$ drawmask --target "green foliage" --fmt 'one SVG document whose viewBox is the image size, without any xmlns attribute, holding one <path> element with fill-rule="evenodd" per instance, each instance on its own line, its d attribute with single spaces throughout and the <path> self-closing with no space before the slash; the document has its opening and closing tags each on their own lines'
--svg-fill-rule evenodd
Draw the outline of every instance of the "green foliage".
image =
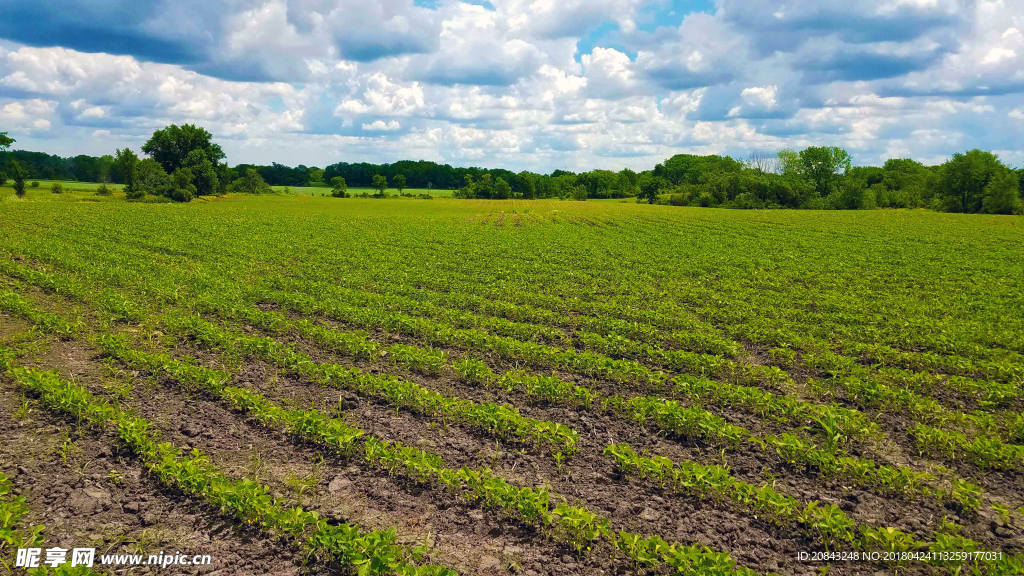
<svg viewBox="0 0 1024 576">
<path fill-rule="evenodd" d="M 639 191 L 638 199 L 647 201 L 649 204 L 653 204 L 657 198 L 660 191 L 663 186 L 663 182 L 659 177 L 644 174 L 639 177 L 638 183 Z"/>
<path fill-rule="evenodd" d="M 997 173 L 983 190 L 982 212 L 994 214 L 1019 214 L 1024 213 L 1022 203 L 1018 177 L 1016 173 L 1010 170 L 1004 170 Z"/>
<path fill-rule="evenodd" d="M 406 177 L 402 174 L 397 174 L 392 178 L 393 187 L 397 189 L 400 195 L 406 187 Z M 374 187 L 377 188 L 376 184 Z"/>
<path fill-rule="evenodd" d="M 331 179 L 332 190 L 331 194 L 333 197 L 337 197 L 344 198 L 348 196 L 346 183 L 343 177 L 338 176 Z"/>
<path fill-rule="evenodd" d="M 54 194 L 63 194 L 65 191 L 65 189 L 61 182 L 57 181 L 54 181 L 51 186 L 51 192 Z M 38 182 L 35 182 L 33 187 L 38 187 Z"/>
<path fill-rule="evenodd" d="M 838 190 L 843 179 L 842 176 L 851 169 L 851 159 L 848 152 L 838 147 L 812 147 L 799 152 L 800 173 L 809 179 L 819 197 L 825 197 Z"/>
<path fill-rule="evenodd" d="M 494 199 L 507 199 L 512 197 L 512 190 L 508 183 L 503 179 L 499 177 L 495 182 L 494 187 Z"/>
<path fill-rule="evenodd" d="M 142 198 L 146 193 L 139 180 L 139 173 L 138 169 L 140 161 L 133 151 L 128 148 L 122 149 L 118 149 L 115 158 L 115 164 L 125 185 L 124 189 L 126 196 L 129 200 L 138 199 Z"/>
<path fill-rule="evenodd" d="M 219 186 L 218 178 L 213 164 L 202 149 L 194 149 L 185 157 L 182 168 L 190 171 L 192 178 L 191 183 L 195 190 L 192 195 L 196 196 L 211 195 L 217 193 Z M 183 189 L 179 185 L 177 189 Z"/>
<path fill-rule="evenodd" d="M 1002 176 L 1008 170 L 993 153 L 976 149 L 963 153 L 956 153 L 941 166 L 937 186 L 939 197 L 943 202 L 943 208 L 948 211 L 974 213 L 983 210 L 986 196 L 990 197 L 989 206 L 994 209 L 1007 209 L 1005 195 L 1009 180 L 1004 176 L 994 188 L 988 188 L 998 176 Z"/>
<path fill-rule="evenodd" d="M 16 142 L 16 140 L 8 136 L 8 132 L 4 131 L 5 132 L 0 132 L 0 151 L 5 152 L 9 150 L 10 146 Z"/>
<path fill-rule="evenodd" d="M 11 167 L 13 171 L 13 187 L 17 196 L 22 199 L 25 196 L 26 192 L 25 182 L 28 176 L 17 160 L 11 160 Z"/>
<path fill-rule="evenodd" d="M 386 177 L 379 174 L 374 175 L 372 182 L 372 187 L 377 190 L 377 194 L 382 197 L 385 196 L 385 191 L 387 190 L 388 186 Z"/>
<path fill-rule="evenodd" d="M 246 170 L 243 176 L 233 181 L 228 190 L 233 193 L 256 195 L 267 194 L 273 193 L 272 189 L 255 169 L 250 169 Z"/>
<path fill-rule="evenodd" d="M 150 157 L 142 160 L 138 163 L 137 170 L 137 179 L 139 189 L 144 191 L 149 194 L 159 195 L 161 189 L 166 186 L 169 181 L 169 176 L 160 164 Z"/>
<path fill-rule="evenodd" d="M 38 181 L 34 181 L 30 184 L 32 188 L 36 188 L 40 187 L 40 182 Z M 58 182 L 54 182 L 55 185 L 60 183 Z"/>
<path fill-rule="evenodd" d="M 161 165 L 165 171 L 170 174 L 181 168 L 194 168 L 202 161 L 197 157 L 193 157 L 190 164 L 189 155 L 194 151 L 200 151 L 210 164 L 216 164 L 223 160 L 225 155 L 219 145 L 212 142 L 212 136 L 207 130 L 192 124 L 184 124 L 180 127 L 174 124 L 164 128 L 156 130 L 142 148 L 142 152 L 148 155 Z"/>
</svg>

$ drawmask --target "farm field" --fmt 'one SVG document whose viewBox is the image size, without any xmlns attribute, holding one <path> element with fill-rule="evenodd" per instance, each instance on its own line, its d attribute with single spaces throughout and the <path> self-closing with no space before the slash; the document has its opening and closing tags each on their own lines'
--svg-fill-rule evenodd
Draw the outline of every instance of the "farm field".
<svg viewBox="0 0 1024 576">
<path fill-rule="evenodd" d="M 0 522 L 48 547 L 90 546 L 122 554 L 175 550 L 211 556 L 217 574 L 366 573 L 433 574 L 1024 574 L 1024 221 L 1020 217 L 946 214 L 922 211 L 736 211 L 609 202 L 323 199 L 306 195 L 227 198 L 190 204 L 54 201 L 31 190 L 27 200 L 0 203 Z M 855 561 L 799 559 L 800 552 L 875 554 Z M 0 552 L 8 566 L 13 545 Z"/>
<path fill-rule="evenodd" d="M 300 194 L 330 195 L 332 190 L 331 186 L 323 186 L 287 187 L 291 193 Z M 429 194 L 435 197 L 452 197 L 453 190 L 418 188 L 404 188 L 403 193 L 418 195 L 421 194 Z M 347 189 L 350 194 L 360 194 L 362 193 L 375 194 L 376 190 L 372 188 L 351 187 Z M 386 192 L 391 195 L 398 195 L 398 190 L 390 187 Z M 284 186 L 271 186 L 275 191 L 283 191 L 286 187 Z"/>
</svg>

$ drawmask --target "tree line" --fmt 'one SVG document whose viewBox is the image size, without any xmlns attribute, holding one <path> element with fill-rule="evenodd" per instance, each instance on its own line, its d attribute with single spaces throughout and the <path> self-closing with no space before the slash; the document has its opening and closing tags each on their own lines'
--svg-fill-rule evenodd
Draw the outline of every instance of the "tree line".
<svg viewBox="0 0 1024 576">
<path fill-rule="evenodd" d="M 123 184 L 130 200 L 152 195 L 185 202 L 197 196 L 230 193 L 264 194 L 273 192 L 271 186 L 305 186 L 327 182 L 336 198 L 348 196 L 347 187 L 376 188 L 378 197 L 385 197 L 387 188 L 450 189 L 459 198 L 503 199 L 514 198 L 531 199 L 554 198 L 579 200 L 632 197 L 644 202 L 691 206 L 745 208 L 863 209 L 882 208 L 928 208 L 950 212 L 1024 213 L 1024 169 L 1011 169 L 991 152 L 976 150 L 956 154 L 939 166 L 926 166 L 912 159 L 890 159 L 881 166 L 852 166 L 850 154 L 842 148 L 825 146 L 777 152 L 756 151 L 745 159 L 714 155 L 677 154 L 648 170 L 637 172 L 627 168 L 617 172 L 598 169 L 580 173 L 559 170 L 546 174 L 474 167 L 463 168 L 427 161 L 403 161 L 387 164 L 341 162 L 324 167 L 240 164 L 229 168 L 222 150 L 207 130 L 195 125 L 171 125 L 155 131 L 140 150 L 149 158 L 140 158 L 128 148 L 99 158 L 83 155 L 66 158 L 34 151 L 6 151 L 15 140 L 0 132 L 0 177 L 21 175 L 23 179 L 72 180 Z"/>
</svg>

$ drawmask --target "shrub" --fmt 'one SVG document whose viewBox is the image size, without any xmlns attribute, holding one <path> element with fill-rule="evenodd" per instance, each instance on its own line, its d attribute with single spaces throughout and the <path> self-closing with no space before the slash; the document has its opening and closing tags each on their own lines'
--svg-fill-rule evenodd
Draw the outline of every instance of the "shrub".
<svg viewBox="0 0 1024 576">
<path fill-rule="evenodd" d="M 112 195 L 112 190 L 108 187 L 106 183 L 101 183 L 97 189 L 95 194 L 102 196 L 107 196 Z"/>
<path fill-rule="evenodd" d="M 332 189 L 331 193 L 332 197 L 344 198 L 348 196 L 347 189 L 347 185 L 345 179 L 339 176 L 331 179 Z"/>
<path fill-rule="evenodd" d="M 40 182 L 38 181 L 34 181 L 31 183 L 31 187 L 36 188 L 40 187 Z"/>
<path fill-rule="evenodd" d="M 16 160 L 12 160 L 11 164 L 14 170 L 13 176 L 15 193 L 19 198 L 23 198 L 26 193 L 25 181 L 27 177 L 27 173 L 25 171 Z"/>
<path fill-rule="evenodd" d="M 61 182 L 56 181 L 51 184 L 51 192 L 54 194 L 62 194 L 66 191 Z M 33 187 L 38 187 L 38 182 L 33 182 Z"/>
<path fill-rule="evenodd" d="M 4 172 L 0 172 L 0 186 L 5 186 L 7 182 L 8 178 L 7 174 Z"/>
</svg>

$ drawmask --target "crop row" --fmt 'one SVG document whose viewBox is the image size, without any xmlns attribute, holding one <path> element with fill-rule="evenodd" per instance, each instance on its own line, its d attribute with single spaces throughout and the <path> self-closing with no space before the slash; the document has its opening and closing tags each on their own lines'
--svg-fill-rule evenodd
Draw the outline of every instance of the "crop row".
<svg viewBox="0 0 1024 576">
<path fill-rule="evenodd" d="M 793 522 L 801 526 L 809 537 L 824 545 L 826 550 L 839 548 L 892 553 L 926 550 L 935 553 L 982 550 L 982 544 L 959 535 L 938 533 L 934 542 L 919 541 L 913 535 L 891 528 L 860 527 L 837 506 L 813 501 L 805 504 L 766 485 L 758 486 L 733 478 L 726 468 L 702 465 L 691 462 L 676 462 L 661 456 L 646 457 L 637 454 L 629 444 L 620 443 L 605 447 L 604 454 L 614 459 L 618 471 L 624 475 L 631 475 L 654 481 L 679 491 L 695 494 L 718 501 L 729 501 L 773 523 L 786 526 Z M 1024 556 L 1012 556 L 986 566 L 987 573 L 1011 573 L 1024 567 Z"/>
<path fill-rule="evenodd" d="M 358 368 L 316 363 L 307 355 L 296 351 L 291 347 L 268 337 L 233 334 L 195 316 L 170 316 L 165 324 L 171 332 L 186 332 L 200 345 L 247 357 L 258 357 L 318 383 L 351 390 L 386 401 L 396 407 L 403 407 L 427 415 L 481 429 L 492 435 L 546 446 L 554 453 L 572 454 L 576 451 L 579 434 L 564 425 L 521 416 L 513 407 L 487 402 L 476 403 L 470 400 L 450 397 L 422 387 L 415 383 L 389 375 L 378 375 L 365 372 Z"/>
<path fill-rule="evenodd" d="M 954 480 L 952 489 L 944 490 L 930 487 L 937 480 L 930 474 L 916 472 L 909 468 L 880 465 L 869 459 L 843 455 L 838 449 L 844 440 L 843 427 L 849 418 L 840 411 L 821 411 L 822 429 L 826 436 L 826 448 L 822 449 L 794 434 L 761 438 L 753 435 L 747 429 L 730 424 L 720 417 L 697 407 L 685 406 L 676 401 L 650 397 L 636 397 L 629 399 L 615 396 L 601 400 L 602 409 L 653 427 L 672 435 L 703 438 L 711 442 L 723 442 L 733 445 L 748 441 L 779 454 L 790 465 L 807 466 L 829 476 L 843 477 L 886 494 L 919 494 L 957 501 L 967 509 L 976 509 L 980 503 L 981 489 L 964 480 Z M 200 342 L 226 349 L 250 349 L 283 367 L 302 372 L 313 380 L 328 383 L 346 379 L 353 369 L 331 365 L 314 363 L 290 348 L 269 338 L 260 338 L 233 334 L 196 317 L 186 317 L 170 321 L 171 331 L 183 331 Z"/>
<path fill-rule="evenodd" d="M 686 330 L 678 330 L 667 335 L 648 325 L 606 317 L 579 315 L 563 315 L 539 308 L 492 301 L 468 294 L 450 291 L 444 293 L 419 291 L 407 286 L 391 286 L 386 293 L 376 293 L 347 281 L 345 287 L 323 282 L 304 282 L 278 276 L 267 280 L 272 289 L 307 294 L 321 300 L 340 300 L 359 306 L 372 307 L 435 319 L 456 328 L 476 328 L 526 341 L 547 342 L 569 347 L 576 341 L 583 343 L 592 338 L 605 338 L 602 342 L 631 353 L 645 345 L 661 348 L 679 348 L 729 357 L 737 355 L 742 349 L 739 344 L 706 331 L 710 327 L 694 321 L 687 322 Z M 459 313 L 455 310 L 468 310 L 486 315 Z"/>
<path fill-rule="evenodd" d="M 920 452 L 938 454 L 952 460 L 965 459 L 982 469 L 1020 470 L 1024 467 L 1024 446 L 1007 444 L 990 437 L 977 437 L 972 440 L 961 432 L 944 430 L 918 424 L 909 431 Z"/>
<path fill-rule="evenodd" d="M 567 542 L 579 552 L 588 551 L 599 541 L 605 540 L 618 547 L 623 539 L 638 540 L 638 536 L 623 532 L 611 532 L 609 520 L 580 507 L 571 506 L 563 498 L 560 504 L 552 504 L 552 494 L 548 489 L 515 486 L 486 468 L 479 470 L 446 468 L 440 457 L 418 448 L 381 440 L 317 411 L 287 410 L 252 391 L 226 386 L 227 373 L 176 360 L 164 354 L 146 353 L 130 349 L 122 337 L 100 336 L 100 343 L 106 352 L 130 367 L 163 373 L 191 389 L 199 389 L 223 400 L 234 408 L 255 418 L 265 425 L 280 428 L 306 441 L 323 446 L 347 458 L 362 455 L 366 462 L 392 474 L 402 471 L 408 477 L 421 484 L 437 486 L 453 493 L 461 491 L 465 499 L 487 508 L 501 510 L 514 519 L 536 527 L 558 540 Z M 738 566 L 727 554 L 716 553 L 705 547 L 673 544 L 663 550 L 658 561 L 675 569 L 677 574 L 739 574 L 749 576 L 754 573 Z M 656 536 L 643 541 L 664 541 Z M 648 562 L 646 557 L 633 560 Z"/>
<path fill-rule="evenodd" d="M 674 352 L 676 367 L 695 373 L 714 374 L 725 373 L 735 379 L 769 379 L 775 381 L 787 380 L 787 376 L 776 368 L 753 367 L 701 354 Z M 901 393 L 890 394 L 886 401 L 898 400 L 904 404 L 912 403 L 910 414 L 924 419 L 922 423 L 942 425 L 952 423 L 962 429 L 981 428 L 992 430 L 992 425 L 976 423 L 981 416 L 970 415 L 944 409 L 933 400 Z M 324 344 L 360 357 L 373 357 L 376 345 L 364 338 L 339 336 L 303 320 L 298 326 L 300 331 Z M 391 359 L 412 369 L 426 373 L 435 373 L 445 360 L 443 352 L 428 351 L 397 344 L 386 351 Z M 577 386 L 566 386 L 548 377 L 535 377 L 523 381 L 525 391 L 539 393 L 534 397 L 543 398 L 545 394 L 567 396 L 570 401 L 585 404 L 590 400 L 584 390 Z M 239 310 L 237 304 L 202 299 L 199 306 L 206 308 Z M 1024 418 L 1018 416 L 1010 426 L 1010 439 L 1024 433 Z M 263 328 L 281 329 L 270 313 L 270 321 L 260 323 Z M 647 372 L 647 377 L 660 378 L 664 374 Z M 627 363 L 625 372 L 631 372 L 638 367 Z M 247 321 L 252 321 L 254 314 L 243 311 Z M 827 352 L 822 358 L 844 358 Z M 549 356 L 556 359 L 559 351 L 554 348 Z M 585 352 L 581 362 L 590 361 Z M 54 283 L 51 275 L 42 279 Z M 581 358 L 570 358 L 579 365 Z M 121 308 L 132 308 L 129 302 Z M 875 391 L 885 385 L 874 385 Z M 855 400 L 863 395 L 853 394 Z M 512 384 L 513 377 L 504 383 Z M 599 359 L 591 364 L 600 364 Z M 944 419 L 936 422 L 935 417 Z M 642 372 L 646 367 L 640 366 Z"/>
<path fill-rule="evenodd" d="M 665 310 L 632 307 L 624 300 L 601 302 L 580 300 L 553 299 L 546 295 L 523 291 L 516 292 L 501 290 L 485 281 L 447 277 L 440 281 L 434 277 L 405 269 L 404 283 L 418 286 L 414 288 L 386 283 L 389 296 L 397 291 L 408 296 L 449 306 L 483 311 L 494 314 L 546 324 L 557 324 L 556 316 L 566 317 L 568 322 L 577 322 L 576 318 L 594 316 L 596 321 L 608 319 L 616 324 L 609 330 L 594 329 L 590 331 L 603 334 L 617 333 L 639 340 L 644 340 L 644 336 L 665 329 L 678 329 L 680 313 L 692 312 L 694 308 L 684 309 L 676 303 L 660 300 L 656 303 Z M 819 332 L 834 338 L 838 327 L 840 334 L 848 334 L 857 330 L 848 323 L 840 324 L 818 317 L 806 327 L 814 330 L 783 330 L 772 337 L 759 337 L 758 332 L 779 330 L 779 326 L 798 326 L 790 322 L 780 322 L 778 318 L 766 318 L 763 306 L 740 313 L 735 309 L 745 303 L 742 298 L 737 302 L 728 299 L 728 306 L 710 301 L 705 297 L 687 303 L 696 305 L 697 310 L 722 325 L 735 338 L 766 343 L 785 343 L 801 348 L 806 344 L 814 345 L 818 342 L 804 342 L 810 333 Z M 947 353 L 969 353 L 983 356 L 990 354 L 990 349 L 945 337 L 938 328 L 935 333 L 941 334 L 928 345 Z M 307 290 L 317 281 L 275 277 L 275 283 L 283 289 Z M 349 287 L 365 290 L 373 281 L 357 274 L 338 281 Z M 715 330 L 704 322 L 689 321 L 686 331 L 709 332 Z M 881 334 L 873 331 L 862 336 L 860 341 L 873 343 L 879 341 Z M 904 330 L 899 340 L 903 341 L 908 334 L 920 337 L 923 330 Z M 643 325 L 641 330 L 628 331 L 630 325 Z M 801 317 L 806 317 L 806 311 L 800 310 Z M 1009 355 L 1019 362 L 1019 355 Z M 561 314 L 570 309 L 573 314 Z"/>
<path fill-rule="evenodd" d="M 77 277 L 62 273 L 38 270 L 29 266 L 18 264 L 10 259 L 0 258 L 0 272 L 39 287 L 45 292 L 96 305 L 97 309 L 109 314 L 117 321 L 139 321 L 143 316 L 141 309 L 133 302 L 125 298 L 113 290 L 102 288 L 96 290 L 81 281 Z"/>
<path fill-rule="evenodd" d="M 218 471 L 200 451 L 194 450 L 187 456 L 169 443 L 157 443 L 158 434 L 149 422 L 122 411 L 93 396 L 83 388 L 60 378 L 55 372 L 46 372 L 13 365 L 8 354 L 3 367 L 20 388 L 39 397 L 43 406 L 73 419 L 78 423 L 100 429 L 115 426 L 120 446 L 142 460 L 148 471 L 162 483 L 203 499 L 212 506 L 244 523 L 257 526 L 301 544 L 308 557 L 314 555 L 324 560 L 354 567 L 362 574 L 396 573 L 406 575 L 455 575 L 450 569 L 438 566 L 416 566 L 409 562 L 422 560 L 423 550 L 410 550 L 397 544 L 394 530 L 362 533 L 358 527 L 346 524 L 332 525 L 313 511 L 306 511 L 299 507 L 289 508 L 279 499 L 272 496 L 267 488 L 248 479 L 232 480 Z"/>
<path fill-rule="evenodd" d="M 877 466 L 869 460 L 836 455 L 833 450 L 846 437 L 855 437 L 871 427 L 858 413 L 835 407 L 831 409 L 815 409 L 821 412 L 811 419 L 818 424 L 817 431 L 825 435 L 827 450 L 822 450 L 792 434 L 766 438 L 762 445 L 772 445 L 788 462 L 810 464 L 828 473 L 850 477 L 885 492 L 906 493 L 928 492 L 921 482 L 933 480 L 930 475 L 917 473 L 905 468 Z M 722 439 L 734 443 L 746 436 L 745 430 L 730 425 L 712 415 L 652 398 L 627 401 L 614 397 L 605 401 L 605 405 L 625 407 L 628 414 L 638 422 L 651 423 L 668 432 Z M 749 403 L 783 414 L 797 405 L 783 396 L 767 394 L 751 388 L 733 385 L 715 386 L 706 381 L 697 388 L 692 385 L 693 379 L 689 379 L 690 384 L 679 391 L 686 393 L 714 391 L 719 399 L 731 403 Z M 509 373 L 502 378 L 504 386 L 514 386 L 517 379 L 528 389 L 543 390 L 556 394 L 571 390 L 573 399 L 588 405 L 595 397 L 582 387 L 568 385 L 550 377 L 529 376 L 522 373 Z M 333 336 L 335 345 L 341 343 L 363 354 L 374 354 L 373 344 L 363 337 L 345 337 L 307 322 L 300 322 L 300 329 L 322 341 Z M 417 357 L 425 357 L 428 361 L 421 364 L 435 370 L 443 358 L 412 347 L 405 347 L 395 358 L 400 360 L 404 357 L 415 365 Z M 979 491 L 972 484 L 956 479 L 949 496 L 958 501 L 972 503 Z M 470 360 L 459 366 L 465 376 L 475 373 L 478 377 L 489 378 L 487 366 Z M 270 313 L 259 313 L 263 324 L 282 329 L 281 316 Z M 284 365 L 296 369 L 301 362 L 292 357 L 295 352 L 285 352 Z M 283 359 L 271 353 L 270 358 Z"/>
<path fill-rule="evenodd" d="M 14 292 L 5 290 L 0 292 L 0 310 L 25 319 L 35 326 L 38 331 L 56 335 L 63 339 L 72 338 L 84 328 L 84 324 L 81 320 L 69 321 L 59 315 L 47 312 L 40 311 L 29 301 Z"/>
<path fill-rule="evenodd" d="M 1024 381 L 1010 383 L 988 380 L 976 380 L 960 376 L 948 376 L 927 372 L 917 372 L 893 368 L 876 367 L 869 369 L 862 366 L 853 358 L 829 350 L 803 354 L 801 365 L 813 374 L 822 374 L 833 379 L 852 377 L 867 380 L 893 380 L 914 389 L 915 393 L 933 395 L 940 391 L 976 403 L 982 411 L 991 411 L 1013 404 L 1019 397 Z M 782 358 L 787 350 L 772 349 L 768 352 L 775 358 Z M 783 362 L 791 365 L 792 360 Z"/>
<path fill-rule="evenodd" d="M 799 405 L 783 396 L 773 395 L 755 389 L 685 377 L 676 379 L 679 395 L 716 396 L 727 403 L 748 402 L 782 414 L 787 410 L 796 417 L 809 417 L 817 426 L 813 429 L 825 439 L 825 447 L 821 448 L 791 433 L 761 438 L 698 407 L 685 406 L 676 401 L 641 396 L 628 399 L 616 396 L 599 400 L 603 410 L 629 418 L 639 424 L 652 426 L 668 434 L 687 437 L 699 437 L 711 442 L 724 442 L 734 446 L 740 442 L 749 441 L 776 453 L 791 465 L 807 466 L 826 475 L 845 478 L 885 494 L 919 494 L 957 502 L 966 509 L 975 510 L 980 504 L 981 489 L 968 481 L 953 478 L 948 489 L 936 488 L 936 478 L 929 473 L 916 472 L 909 468 L 880 465 L 869 459 L 844 455 L 839 450 L 849 439 L 871 437 L 876 431 L 862 414 L 838 407 Z M 196 317 L 186 317 L 170 321 L 171 331 L 183 331 L 199 341 L 222 348 L 251 348 L 263 357 L 289 369 L 309 371 L 310 378 L 325 383 L 343 380 L 352 369 L 311 363 L 288 347 L 268 338 L 255 338 L 261 343 L 257 346 L 245 343 L 254 341 L 254 337 L 232 334 Z M 467 360 L 454 365 L 466 377 L 488 380 L 493 374 L 483 362 Z M 601 397 L 579 386 L 573 386 L 573 395 L 586 397 L 590 403 Z M 513 371 L 508 379 L 534 382 L 551 377 L 534 377 Z M 354 344 L 362 350 L 360 336 L 354 336 Z M 277 318 L 269 312 L 260 316 Z M 286 358 L 303 358 L 290 361 Z"/>
<path fill-rule="evenodd" d="M 875 379 L 862 379 L 855 377 L 844 377 L 819 382 L 811 380 L 810 388 L 821 387 L 842 390 L 849 401 L 857 405 L 905 415 L 917 423 L 960 430 L 984 441 L 999 441 L 1005 439 L 1024 439 L 1024 415 L 1008 411 L 996 414 L 980 411 L 969 413 L 948 409 L 932 398 L 920 395 L 906 388 L 887 384 Z"/>
<path fill-rule="evenodd" d="M 677 395 L 716 398 L 727 404 L 745 404 L 757 410 L 800 417 L 810 416 L 826 440 L 826 449 L 822 449 L 792 434 L 759 438 L 753 436 L 745 429 L 729 424 L 719 417 L 697 408 L 682 406 L 677 402 L 648 397 L 638 397 L 627 400 L 617 396 L 601 400 L 604 409 L 620 413 L 641 424 L 652 425 L 670 434 L 698 437 L 735 444 L 748 438 L 765 448 L 771 447 L 789 463 L 811 466 L 827 474 L 848 478 L 887 494 L 936 493 L 926 485 L 935 479 L 928 474 L 914 472 L 908 468 L 877 465 L 870 460 L 836 454 L 836 449 L 848 439 L 871 434 L 870 422 L 858 413 L 835 406 L 831 407 L 796 403 L 787 397 L 765 393 L 757 389 L 687 377 L 676 378 Z M 174 316 L 169 322 L 172 329 L 185 330 L 195 339 L 208 345 L 228 348 L 259 356 L 324 383 L 346 386 L 424 411 L 423 406 L 437 406 L 438 394 L 388 376 L 369 375 L 355 369 L 313 363 L 309 358 L 269 338 L 249 337 L 228 333 L 198 318 Z M 583 387 L 567 384 L 553 377 L 533 376 L 511 371 L 496 380 L 504 386 L 531 388 L 571 395 L 573 399 L 585 398 L 587 405 L 599 396 Z M 361 336 L 336 332 L 302 321 L 303 331 L 316 333 L 319 340 L 333 337 L 370 356 L 376 353 L 375 344 Z M 941 494 L 970 509 L 978 507 L 980 489 L 967 481 L 954 479 L 951 489 Z M 487 382 L 496 377 L 483 362 L 467 360 L 455 365 L 466 378 L 472 375 Z M 545 434 L 570 438 L 575 449 L 576 433 L 559 424 L 547 422 L 532 431 L 531 436 L 537 442 Z M 502 425 L 501 417 L 506 411 L 485 412 L 477 416 L 492 433 L 500 435 L 511 428 Z M 280 315 L 256 311 L 246 315 L 262 320 L 260 324 L 283 330 L 287 324 Z M 414 355 L 415 347 L 405 347 Z M 386 390 L 399 391 L 388 396 Z"/>
</svg>

